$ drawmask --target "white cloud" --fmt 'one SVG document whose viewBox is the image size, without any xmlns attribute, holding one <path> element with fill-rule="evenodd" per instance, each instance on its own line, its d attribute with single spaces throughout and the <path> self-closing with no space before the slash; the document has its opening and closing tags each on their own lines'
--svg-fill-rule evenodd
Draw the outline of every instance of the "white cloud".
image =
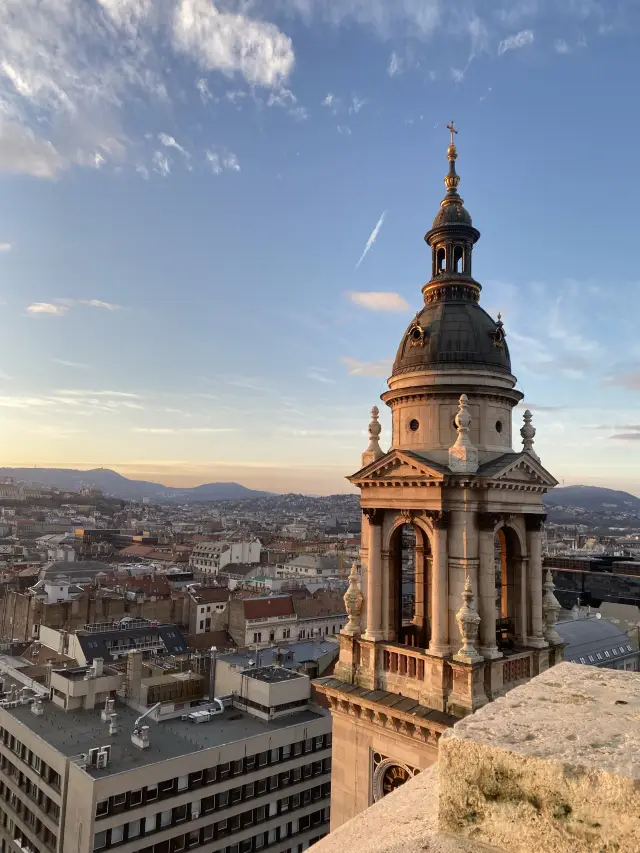
<svg viewBox="0 0 640 853">
<path fill-rule="evenodd" d="M 213 99 L 213 97 L 208 85 L 206 78 L 199 78 L 196 83 L 196 88 L 198 91 L 203 102 L 204 103 Z"/>
<path fill-rule="evenodd" d="M 135 168 L 136 173 L 138 173 L 143 179 L 148 180 L 150 176 L 148 168 L 143 164 L 137 164 Z"/>
<path fill-rule="evenodd" d="M 10 251 L 12 247 L 10 243 L 8 242 L 0 242 L 0 252 L 6 252 Z"/>
<path fill-rule="evenodd" d="M 158 150 L 155 150 L 152 157 L 153 165 L 153 170 L 163 177 L 167 177 L 171 172 L 169 160 L 165 154 Z"/>
<path fill-rule="evenodd" d="M 410 307 L 406 300 L 400 294 L 393 292 L 374 291 L 356 292 L 347 292 L 347 296 L 352 303 L 372 311 L 380 311 L 401 313 L 407 311 Z"/>
<path fill-rule="evenodd" d="M 510 36 L 500 42 L 498 48 L 498 55 L 502 55 L 508 51 L 522 48 L 533 43 L 535 38 L 534 33 L 532 30 L 527 29 Z"/>
<path fill-rule="evenodd" d="M 278 85 L 290 75 L 294 65 L 294 54 L 291 40 L 273 24 L 247 18 L 242 15 L 219 11 L 210 0 L 180 0 L 174 14 L 172 30 L 173 45 L 179 51 L 183 51 L 198 62 L 203 69 L 241 73 L 250 84 L 269 86 Z"/>
<path fill-rule="evenodd" d="M 359 267 L 375 243 L 384 222 L 386 214 L 386 212 L 383 212 L 368 239 L 362 254 L 356 265 L 356 269 Z"/>
<path fill-rule="evenodd" d="M 219 175 L 226 171 L 239 172 L 241 169 L 237 156 L 232 152 L 224 151 L 219 151 L 214 148 L 205 149 L 205 159 L 214 174 Z"/>
<path fill-rule="evenodd" d="M 393 51 L 390 56 L 387 68 L 387 72 L 390 77 L 393 77 L 403 72 L 403 63 L 399 56 Z"/>
<path fill-rule="evenodd" d="M 325 97 L 322 102 L 322 106 L 324 106 L 328 108 L 332 108 L 335 104 L 336 98 L 333 93 L 328 93 Z"/>
<path fill-rule="evenodd" d="M 362 361 L 349 357 L 345 357 L 340 360 L 348 369 L 349 374 L 354 375 L 380 377 L 386 378 L 390 375 L 392 368 L 392 360 L 384 360 L 373 362 Z"/>
<path fill-rule="evenodd" d="M 141 98 L 168 102 L 175 88 L 177 58 L 183 66 L 243 77 L 250 85 L 281 86 L 293 68 L 294 56 L 291 40 L 273 24 L 225 9 L 230 4 L 208 0 L 96 0 L 92 3 L 75 0 L 2 0 L 0 10 L 0 169 L 51 179 L 73 164 L 95 168 L 123 160 L 136 142 L 137 131 L 128 130 L 131 100 Z M 203 101 L 211 98 L 204 76 L 196 85 Z"/>
<path fill-rule="evenodd" d="M 346 136 L 350 136 L 353 134 L 352 133 L 351 129 L 347 126 L 342 125 L 338 125 L 337 128 L 337 132 L 342 135 Z"/>
<path fill-rule="evenodd" d="M 556 52 L 560 54 L 567 54 L 571 52 L 571 50 L 566 40 L 562 39 L 557 39 L 554 45 Z"/>
<path fill-rule="evenodd" d="M 352 98 L 351 104 L 349 108 L 349 114 L 358 114 L 361 110 L 367 103 L 367 99 L 361 99 L 354 95 Z"/>
<path fill-rule="evenodd" d="M 88 300 L 78 300 L 79 304 L 97 308 L 112 311 L 120 310 L 120 306 L 115 304 L 96 299 L 90 299 Z"/>
<path fill-rule="evenodd" d="M 68 307 L 64 305 L 40 302 L 36 302 L 29 305 L 26 310 L 29 314 L 36 315 L 42 315 L 40 314 L 59 316 L 64 316 L 68 311 Z"/>
<path fill-rule="evenodd" d="M 183 146 L 178 143 L 174 137 L 169 135 L 165 133 L 158 133 L 158 139 L 162 145 L 168 148 L 172 148 L 178 151 L 187 158 L 189 158 L 189 153 Z"/>
</svg>

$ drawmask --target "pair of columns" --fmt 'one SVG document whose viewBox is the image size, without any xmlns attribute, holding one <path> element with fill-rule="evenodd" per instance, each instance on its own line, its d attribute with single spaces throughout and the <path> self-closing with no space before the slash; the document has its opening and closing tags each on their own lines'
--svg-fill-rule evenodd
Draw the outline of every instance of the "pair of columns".
<svg viewBox="0 0 640 853">
<path fill-rule="evenodd" d="M 513 606 L 516 628 L 516 639 L 520 645 L 541 648 L 547 645 L 543 635 L 542 604 L 542 581 L 541 516 L 525 515 L 527 538 L 527 555 L 514 558 L 511 569 L 517 575 L 513 580 Z M 449 595 L 450 578 L 448 538 L 449 513 L 438 511 L 427 511 L 433 530 L 431 541 L 432 562 L 431 585 L 431 635 L 429 653 L 443 657 L 456 650 L 451 645 L 455 629 L 451 623 Z M 471 577 L 476 600 L 476 608 L 480 617 L 479 638 L 480 653 L 487 659 L 501 656 L 496 644 L 495 565 L 494 536 L 499 517 L 482 513 L 475 515 L 478 537 L 477 585 Z M 388 567 L 388 553 L 384 554 L 386 565 L 383 566 L 383 531 L 384 510 L 368 510 L 368 564 L 366 578 L 366 631 L 363 639 L 376 641 L 396 639 L 385 636 L 385 609 L 389 610 L 390 582 Z M 421 597 L 416 587 L 418 606 L 424 606 L 424 593 Z M 472 514 L 468 514 L 465 524 L 474 523 Z M 464 570 L 470 571 L 471 560 Z M 423 619 L 425 613 L 415 614 Z"/>
</svg>

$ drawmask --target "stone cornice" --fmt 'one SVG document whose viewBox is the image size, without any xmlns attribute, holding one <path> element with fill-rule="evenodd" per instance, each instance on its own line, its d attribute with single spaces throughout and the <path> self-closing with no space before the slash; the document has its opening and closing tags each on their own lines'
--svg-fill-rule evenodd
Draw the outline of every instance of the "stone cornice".
<svg viewBox="0 0 640 853">
<path fill-rule="evenodd" d="M 391 707 L 381 705 L 373 701 L 361 698 L 321 684 L 314 682 L 316 689 L 327 697 L 332 714 L 339 713 L 362 720 L 383 729 L 430 744 L 437 748 L 440 737 L 443 732 L 448 730 L 449 726 L 397 710 Z"/>
</svg>

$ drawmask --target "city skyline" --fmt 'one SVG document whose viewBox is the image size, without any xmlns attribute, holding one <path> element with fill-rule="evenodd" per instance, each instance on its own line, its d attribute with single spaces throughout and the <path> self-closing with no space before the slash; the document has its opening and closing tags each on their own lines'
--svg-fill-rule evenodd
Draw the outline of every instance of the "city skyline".
<svg viewBox="0 0 640 853">
<path fill-rule="evenodd" d="M 537 452 L 561 483 L 600 485 L 640 494 L 638 479 L 640 356 L 636 327 L 639 284 L 632 261 L 640 166 L 627 151 L 639 121 L 630 113 L 640 16 L 630 2 L 492 2 L 477 10 L 467 3 L 405 2 L 392 15 L 382 3 L 240 2 L 105 0 L 74 15 L 71 0 L 52 0 L 38 13 L 34 0 L 19 0 L 0 9 L 0 291 L 5 347 L 0 362 L 0 424 L 3 466 L 110 467 L 127 476 L 179 486 L 222 480 L 276 492 L 332 493 L 352 490 L 344 477 L 358 469 L 371 409 L 385 388 L 398 342 L 422 301 L 420 288 L 430 275 L 430 249 L 422 242 L 442 199 L 448 120 L 456 119 L 461 194 L 482 236 L 474 255 L 474 274 L 483 286 L 481 304 L 494 318 L 501 311 L 519 389 L 527 396 L 514 413 L 514 448 L 526 406 L 534 412 Z M 385 449 L 391 439 L 386 407 L 380 405 Z M 55 58 L 39 48 L 52 42 L 61 46 Z"/>
</svg>

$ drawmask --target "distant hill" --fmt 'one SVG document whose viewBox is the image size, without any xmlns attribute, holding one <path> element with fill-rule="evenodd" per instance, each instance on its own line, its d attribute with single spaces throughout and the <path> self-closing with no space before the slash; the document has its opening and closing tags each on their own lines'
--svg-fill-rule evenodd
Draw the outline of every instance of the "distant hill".
<svg viewBox="0 0 640 853">
<path fill-rule="evenodd" d="M 629 493 L 605 488 L 589 486 L 571 486 L 567 487 L 556 488 L 544 496 L 545 503 L 548 507 L 563 506 L 579 507 L 591 512 L 608 511 L 640 511 L 640 498 Z"/>
<path fill-rule="evenodd" d="M 127 500 L 142 500 L 144 497 L 157 502 L 174 501 L 195 502 L 200 501 L 248 499 L 268 496 L 272 493 L 249 489 L 237 483 L 210 483 L 191 488 L 178 489 L 168 487 L 158 483 L 129 479 L 112 470 L 100 468 L 84 471 L 73 469 L 39 468 L 0 468 L 0 477 L 12 477 L 17 480 L 60 489 L 60 490 L 77 492 L 84 487 L 94 487 L 100 489 L 104 494 Z"/>
</svg>

